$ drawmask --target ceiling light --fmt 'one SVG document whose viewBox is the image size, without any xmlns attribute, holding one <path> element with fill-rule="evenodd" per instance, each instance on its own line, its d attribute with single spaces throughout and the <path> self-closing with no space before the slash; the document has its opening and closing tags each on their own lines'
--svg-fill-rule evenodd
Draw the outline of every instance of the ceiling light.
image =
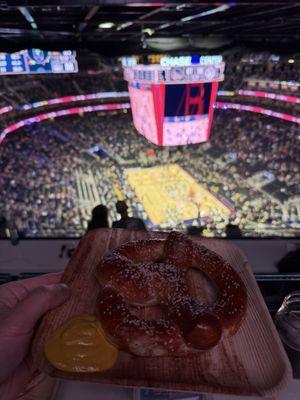
<svg viewBox="0 0 300 400">
<path fill-rule="evenodd" d="M 19 7 L 19 10 L 27 21 L 28 22 L 30 23 L 32 29 L 33 29 L 37 30 L 38 28 L 36 23 L 34 19 L 26 7 Z"/>
<path fill-rule="evenodd" d="M 28 10 L 24 7 L 19 7 L 19 11 L 22 13 L 26 20 L 30 23 L 34 22 L 34 20 L 32 16 Z"/>
<path fill-rule="evenodd" d="M 131 7 L 158 7 L 163 6 L 167 3 L 159 2 L 133 2 L 135 3 L 130 3 L 126 4 L 126 6 Z"/>
<path fill-rule="evenodd" d="M 164 29 L 172 25 L 170 23 L 166 23 L 161 25 L 158 27 L 158 30 Z"/>
<path fill-rule="evenodd" d="M 296 61 L 294 59 L 290 59 L 289 58 L 288 63 L 292 64 Z"/>
<path fill-rule="evenodd" d="M 223 12 L 230 8 L 230 5 L 226 4 L 224 4 L 210 10 L 206 11 L 193 15 L 182 18 L 181 21 L 184 22 L 190 21 L 200 17 L 202 17 L 220 12 Z"/>
<path fill-rule="evenodd" d="M 134 24 L 132 23 L 134 22 L 129 21 L 124 23 L 123 23 L 117 26 L 117 31 L 119 31 L 128 27 Z"/>
<path fill-rule="evenodd" d="M 147 33 L 150 37 L 151 36 L 155 33 L 155 30 L 150 28 L 146 28 L 142 30 L 143 33 Z"/>
<path fill-rule="evenodd" d="M 99 28 L 106 29 L 110 29 L 116 25 L 112 22 L 102 22 L 104 23 L 100 23 L 98 26 Z"/>
</svg>

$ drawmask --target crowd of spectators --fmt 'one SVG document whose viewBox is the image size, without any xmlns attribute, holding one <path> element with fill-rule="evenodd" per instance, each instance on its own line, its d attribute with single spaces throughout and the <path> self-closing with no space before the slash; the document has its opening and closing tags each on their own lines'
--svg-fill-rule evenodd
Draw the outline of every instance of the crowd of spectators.
<svg viewBox="0 0 300 400">
<path fill-rule="evenodd" d="M 298 125 L 261 115 L 233 110 L 215 110 L 210 140 L 207 145 L 191 145 L 165 149 L 151 144 L 138 134 L 132 122 L 131 113 L 124 112 L 96 113 L 62 118 L 25 127 L 7 136 L 1 146 L 0 167 L 0 217 L 5 217 L 9 226 L 26 236 L 80 236 L 86 229 L 92 207 L 97 203 L 105 204 L 109 210 L 109 223 L 117 219 L 115 204 L 118 199 L 123 198 L 127 201 L 129 213 L 146 221 L 148 228 L 163 229 L 186 229 L 185 221 L 176 221 L 176 216 L 170 216 L 170 221 L 160 226 L 154 226 L 129 183 L 124 172 L 126 168 L 162 165 L 176 163 L 192 175 L 195 180 L 220 199 L 230 203 L 233 210 L 230 216 L 216 215 L 212 218 L 202 215 L 191 224 L 205 224 L 207 234 L 221 235 L 228 223 L 238 224 L 248 235 L 275 234 L 284 235 L 294 223 L 293 218 L 284 217 L 283 204 L 290 198 L 299 196 L 300 135 Z M 0 107 L 8 102 L 19 105 L 48 98 L 103 91 L 124 90 L 126 86 L 119 73 L 108 73 L 97 75 L 28 76 L 8 77 L 0 80 Z M 267 79 L 300 80 L 295 65 L 286 62 L 264 63 L 237 55 L 226 58 L 226 79 L 219 87 L 224 90 L 238 90 L 249 76 Z M 268 178 L 258 186 L 250 179 L 261 172 Z M 0 127 L 11 123 L 11 116 L 2 115 Z M 293 113 L 298 109 L 292 104 L 286 106 L 286 112 Z M 84 189 L 89 179 L 93 182 L 93 189 Z M 90 150 L 97 145 L 101 150 L 95 154 Z M 267 108 L 268 100 L 260 99 L 261 105 Z"/>
<path fill-rule="evenodd" d="M 253 187 L 247 179 L 258 171 L 266 170 L 274 175 L 276 179 L 292 185 L 299 181 L 299 142 L 296 125 L 279 122 L 271 118 L 233 110 L 216 110 L 209 146 L 193 145 L 178 147 L 169 150 L 152 145 L 136 132 L 129 114 L 114 112 L 108 115 L 101 113 L 87 115 L 82 117 L 74 116 L 25 127 L 7 136 L 1 147 L 1 159 L 2 171 L 0 175 L 1 198 L 0 213 L 25 236 L 77 236 L 82 234 L 86 228 L 91 209 L 81 207 L 78 198 L 78 178 L 92 174 L 98 193 L 98 201 L 109 208 L 111 221 L 117 219 L 114 205 L 118 198 L 116 188 L 127 201 L 130 214 L 147 221 L 148 227 L 152 226 L 145 210 L 127 181 L 124 169 L 128 167 L 136 167 L 176 163 L 186 170 L 200 183 L 216 196 L 231 203 L 234 211 L 230 217 L 216 216 L 213 220 L 201 215 L 202 219 L 208 233 L 220 235 L 228 222 L 239 224 L 244 231 L 251 235 L 257 234 L 257 228 L 261 223 L 268 235 L 268 227 L 284 230 L 288 228 L 288 223 L 283 222 L 281 205 L 276 199 L 266 195 L 264 191 Z M 184 229 L 186 225 L 182 220 L 164 225 L 160 228 L 165 229 L 171 228 Z M 106 157 L 101 157 L 91 153 L 89 149 L 96 145 L 106 150 Z M 231 163 L 222 165 L 228 153 L 235 155 Z M 246 169 L 246 176 L 242 172 L 242 167 Z M 151 156 L 146 152 L 151 149 Z"/>
<path fill-rule="evenodd" d="M 215 110 L 213 130 L 211 137 L 211 145 L 223 149 L 228 153 L 235 153 L 236 162 L 234 167 L 238 170 L 241 165 L 248 165 L 249 175 L 264 169 L 273 174 L 278 179 L 290 183 L 295 183 L 299 181 L 300 150 L 299 129 L 298 124 L 287 123 L 277 119 L 264 116 L 258 116 L 255 114 L 233 110 L 225 110 L 227 111 Z M 251 172 L 249 166 L 251 166 Z"/>
<path fill-rule="evenodd" d="M 97 75 L 77 74 L 73 74 L 43 75 L 27 75 L 9 76 L 0 79 L 0 107 L 3 103 L 3 106 L 10 104 L 16 106 L 52 98 L 74 95 L 78 95 L 86 93 L 94 93 L 104 91 L 117 91 L 124 90 L 124 80 L 121 84 L 119 77 L 111 73 L 102 73 Z"/>
<path fill-rule="evenodd" d="M 17 226 L 20 231 L 27 235 L 48 236 L 77 236 L 84 228 L 90 209 L 85 213 L 81 213 L 76 202 L 76 177 L 75 172 L 79 171 L 83 174 L 91 169 L 95 176 L 98 191 L 101 195 L 102 200 L 112 206 L 116 202 L 113 194 L 111 177 L 116 169 L 114 160 L 122 158 L 125 160 L 130 158 L 138 160 L 139 152 L 148 147 L 148 143 L 136 134 L 129 116 L 121 114 L 106 116 L 99 114 L 81 118 L 71 117 L 52 122 L 28 126 L 8 136 L 1 148 L 1 159 L 2 171 L 0 175 L 1 199 L 0 210 L 12 224 Z M 84 152 L 96 144 L 105 148 L 110 157 L 98 161 L 93 168 L 84 156 Z"/>
<path fill-rule="evenodd" d="M 128 87 L 122 77 L 122 70 L 116 59 L 111 65 L 103 66 L 103 69 L 94 74 L 81 73 L 77 74 L 35 75 L 28 75 L 8 76 L 0 80 L 0 105 L 4 106 L 9 104 L 16 105 L 24 104 L 49 98 L 103 91 L 124 91 Z M 292 81 L 299 82 L 299 69 L 296 63 L 289 64 L 287 58 L 273 62 L 270 54 L 245 54 L 242 50 L 228 54 L 224 54 L 224 58 L 226 66 L 225 73 L 226 79 L 220 85 L 220 90 L 236 90 L 247 87 L 246 79 L 253 78 L 274 81 Z"/>
<path fill-rule="evenodd" d="M 260 97 L 253 95 L 252 96 L 235 94 L 234 96 L 219 95 L 217 100 L 221 102 L 230 102 L 235 103 L 252 106 L 257 106 L 274 111 L 281 113 L 297 116 L 300 116 L 300 103 L 295 103 L 284 101 L 276 100 L 275 102 L 274 99 Z"/>
<path fill-rule="evenodd" d="M 240 52 L 235 53 L 237 54 L 230 54 L 224 57 L 226 66 L 225 71 L 226 79 L 220 85 L 221 90 L 236 90 L 247 87 L 246 80 L 252 78 L 260 80 L 273 81 L 298 82 L 300 81 L 299 67 L 296 63 L 288 63 L 289 58 L 285 57 L 282 59 L 272 59 L 272 54 L 255 54 Z"/>
</svg>

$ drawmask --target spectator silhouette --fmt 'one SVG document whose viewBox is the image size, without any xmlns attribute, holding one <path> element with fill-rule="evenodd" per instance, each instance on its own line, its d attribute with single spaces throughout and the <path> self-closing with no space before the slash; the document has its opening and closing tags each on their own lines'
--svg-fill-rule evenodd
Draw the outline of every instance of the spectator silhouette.
<svg viewBox="0 0 300 400">
<path fill-rule="evenodd" d="M 226 228 L 225 229 L 226 237 L 232 239 L 238 239 L 242 238 L 242 233 L 239 227 L 239 226 L 231 224 L 227 224 Z"/>
<path fill-rule="evenodd" d="M 146 227 L 144 222 L 142 219 L 134 217 L 129 217 L 128 214 L 128 207 L 125 201 L 119 201 L 116 203 L 116 207 L 117 213 L 121 215 L 121 219 L 117 221 L 114 221 L 112 225 L 113 228 L 120 228 L 132 230 L 146 230 Z"/>
<path fill-rule="evenodd" d="M 193 226 L 188 226 L 186 232 L 188 235 L 192 236 L 196 236 L 201 237 L 203 235 L 204 227 L 200 226 L 201 227 Z"/>
<path fill-rule="evenodd" d="M 0 215 L 0 238 L 4 238 L 8 237 L 7 234 L 8 230 L 6 218 L 4 216 Z"/>
<path fill-rule="evenodd" d="M 106 206 L 102 205 L 97 205 L 92 211 L 92 217 L 88 224 L 87 231 L 94 229 L 101 228 L 107 228 L 109 227 L 108 218 L 108 210 Z"/>
<path fill-rule="evenodd" d="M 280 273 L 299 273 L 300 271 L 300 248 L 297 249 L 289 252 L 278 262 L 277 267 Z"/>
</svg>

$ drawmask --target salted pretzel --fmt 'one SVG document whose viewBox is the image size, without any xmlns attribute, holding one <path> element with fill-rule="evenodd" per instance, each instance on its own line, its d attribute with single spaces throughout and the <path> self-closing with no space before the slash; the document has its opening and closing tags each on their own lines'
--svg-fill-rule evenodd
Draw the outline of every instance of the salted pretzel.
<svg viewBox="0 0 300 400">
<path fill-rule="evenodd" d="M 247 295 L 245 286 L 236 271 L 221 257 L 204 246 L 196 243 L 181 233 L 171 232 L 166 239 L 141 240 L 127 243 L 114 250 L 103 258 L 97 268 L 97 278 L 101 288 L 97 304 L 97 315 L 106 333 L 114 344 L 120 348 L 140 356 L 179 355 L 212 348 L 224 337 L 232 336 L 237 332 L 245 314 L 247 305 Z M 189 268 L 199 268 L 215 285 L 219 292 L 218 300 L 212 305 L 205 304 L 193 298 L 189 292 L 186 278 Z M 158 320 L 147 320 L 139 317 L 131 306 L 153 306 L 158 304 L 164 312 L 165 318 Z"/>
</svg>

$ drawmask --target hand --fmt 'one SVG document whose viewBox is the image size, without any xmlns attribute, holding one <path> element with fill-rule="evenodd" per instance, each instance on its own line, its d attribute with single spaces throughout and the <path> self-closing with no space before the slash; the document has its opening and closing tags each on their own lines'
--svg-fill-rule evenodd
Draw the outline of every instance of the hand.
<svg viewBox="0 0 300 400">
<path fill-rule="evenodd" d="M 31 356 L 29 352 L 32 338 L 34 333 L 34 329 L 39 318 L 49 310 L 61 305 L 69 296 L 70 289 L 64 284 L 60 284 L 61 273 L 51 273 L 34 278 L 13 282 L 0 286 L 0 400 L 11 400 L 16 398 L 25 388 L 33 371 L 31 360 Z"/>
</svg>

